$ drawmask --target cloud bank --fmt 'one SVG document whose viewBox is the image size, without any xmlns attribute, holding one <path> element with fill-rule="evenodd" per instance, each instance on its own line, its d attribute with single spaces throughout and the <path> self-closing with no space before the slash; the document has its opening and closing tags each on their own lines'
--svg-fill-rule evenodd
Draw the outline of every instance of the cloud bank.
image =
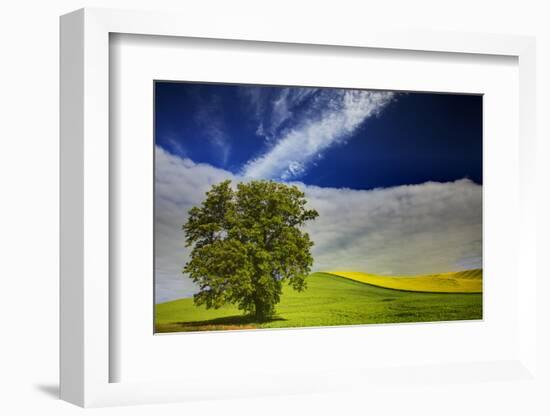
<svg viewBox="0 0 550 416">
<path fill-rule="evenodd" d="M 260 123 L 257 132 L 275 143 L 267 152 L 247 162 L 242 171 L 243 177 L 290 180 L 298 178 L 305 172 L 309 164 L 331 147 L 345 142 L 364 121 L 377 114 L 390 103 L 394 96 L 392 92 L 352 90 L 340 90 L 305 88 L 285 88 L 280 91 L 279 96 L 272 100 L 270 107 L 256 94 L 251 98 L 255 104 L 257 114 L 263 114 L 266 121 Z"/>
<path fill-rule="evenodd" d="M 385 274 L 406 274 L 431 273 L 481 267 L 482 245 L 482 187 L 466 179 L 453 182 L 443 183 L 428 182 L 423 184 L 371 190 L 359 190 L 323 188 L 296 183 L 306 194 L 310 206 L 318 210 L 320 216 L 306 227 L 313 241 L 314 270 L 330 270 L 343 269 Z M 189 249 L 185 247 L 182 225 L 186 221 L 188 209 L 200 203 L 210 186 L 225 179 L 240 181 L 247 179 L 224 170 L 175 156 L 157 146 L 156 150 L 155 197 L 155 275 L 156 303 L 191 296 L 197 290 L 193 283 L 182 274 L 181 270 L 188 259 Z"/>
</svg>

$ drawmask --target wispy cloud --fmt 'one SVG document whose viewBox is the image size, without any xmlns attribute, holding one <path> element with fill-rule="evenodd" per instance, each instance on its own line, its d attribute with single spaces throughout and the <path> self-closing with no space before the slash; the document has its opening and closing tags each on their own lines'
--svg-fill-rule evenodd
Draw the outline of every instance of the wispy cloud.
<svg viewBox="0 0 550 416">
<path fill-rule="evenodd" d="M 215 96 L 211 96 L 209 102 L 202 102 L 197 108 L 194 118 L 197 125 L 201 130 L 201 131 L 213 146 L 217 148 L 217 151 L 220 156 L 220 162 L 222 166 L 226 166 L 231 151 L 231 147 L 229 138 L 226 132 L 227 130 L 223 115 L 222 109 L 219 102 L 219 98 Z"/>
<path fill-rule="evenodd" d="M 301 114 L 304 110 L 301 107 L 308 99 L 321 91 L 316 88 L 283 88 L 276 97 L 271 101 L 270 112 L 265 118 L 262 130 L 263 133 L 269 141 L 280 139 L 281 129 L 285 127 L 288 123 L 297 122 Z"/>
<path fill-rule="evenodd" d="M 267 178 L 289 180 L 300 177 L 314 160 L 322 156 L 323 152 L 335 145 L 344 143 L 365 120 L 380 113 L 394 99 L 394 93 L 373 91 L 318 89 L 313 88 L 293 89 L 286 88 L 281 90 L 278 96 L 272 99 L 269 114 L 265 115 L 257 131 L 266 136 L 274 143 L 265 153 L 247 162 L 242 171 L 243 176 L 254 178 Z M 260 104 L 260 97 L 255 97 L 257 108 L 265 108 L 265 103 Z"/>
<path fill-rule="evenodd" d="M 319 88 L 297 87 L 278 88 L 274 91 L 268 88 L 258 87 L 255 88 L 247 86 L 240 90 L 242 95 L 247 98 L 249 104 L 258 122 L 258 126 L 256 130 L 256 134 L 265 138 L 268 143 L 278 139 L 282 129 L 297 121 L 303 112 L 302 106 L 312 97 L 317 93 L 321 91 Z"/>
<path fill-rule="evenodd" d="M 320 216 L 306 227 L 315 244 L 313 248 L 314 270 L 348 269 L 383 274 L 404 274 L 431 273 L 481 267 L 482 245 L 482 187 L 467 179 L 444 183 L 429 182 L 422 184 L 370 190 L 323 188 L 296 183 L 305 191 L 309 205 L 319 212 Z M 157 146 L 156 150 L 155 229 L 155 273 L 156 301 L 160 302 L 192 295 L 198 288 L 180 272 L 189 255 L 189 249 L 185 247 L 182 225 L 187 219 L 187 212 L 193 206 L 200 204 L 211 185 L 226 179 L 242 181 L 247 179 L 224 170 L 173 155 Z"/>
<path fill-rule="evenodd" d="M 186 149 L 184 147 L 181 140 L 176 139 L 173 134 L 170 137 L 166 138 L 166 140 L 172 152 L 182 157 L 186 157 L 187 155 Z"/>
</svg>

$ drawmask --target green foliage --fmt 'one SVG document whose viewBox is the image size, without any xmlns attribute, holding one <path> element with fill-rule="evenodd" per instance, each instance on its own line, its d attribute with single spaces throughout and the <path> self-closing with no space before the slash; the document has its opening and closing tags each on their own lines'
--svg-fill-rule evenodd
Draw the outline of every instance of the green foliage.
<svg viewBox="0 0 550 416">
<path fill-rule="evenodd" d="M 313 243 L 302 227 L 306 222 L 314 219 L 319 215 L 315 210 L 307 209 L 305 195 L 297 187 L 270 181 L 254 181 L 238 184 L 236 191 L 231 188 L 231 181 L 227 180 L 211 187 L 200 207 L 190 209 L 187 223 L 183 226 L 186 236 L 186 244 L 193 247 L 190 260 L 183 269 L 199 287 L 201 291 L 193 296 L 196 305 L 204 305 L 208 309 L 217 309 L 226 304 L 235 304 L 239 309 L 254 315 L 259 322 L 271 318 L 275 312 L 275 305 L 279 303 L 284 283 L 288 283 L 295 291 L 303 291 L 306 287 L 306 279 L 314 262 L 310 252 Z"/>
</svg>

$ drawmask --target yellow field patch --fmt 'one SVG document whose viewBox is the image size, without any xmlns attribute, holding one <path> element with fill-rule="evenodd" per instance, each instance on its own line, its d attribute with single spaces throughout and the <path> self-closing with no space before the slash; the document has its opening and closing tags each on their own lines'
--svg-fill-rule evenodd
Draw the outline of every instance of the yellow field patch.
<svg viewBox="0 0 550 416">
<path fill-rule="evenodd" d="M 325 273 L 327 273 L 375 286 L 391 289 L 419 292 L 446 293 L 482 293 L 482 270 L 477 269 L 465 271 L 445 273 L 429 275 L 407 276 L 384 276 L 352 271 L 331 271 Z"/>
</svg>

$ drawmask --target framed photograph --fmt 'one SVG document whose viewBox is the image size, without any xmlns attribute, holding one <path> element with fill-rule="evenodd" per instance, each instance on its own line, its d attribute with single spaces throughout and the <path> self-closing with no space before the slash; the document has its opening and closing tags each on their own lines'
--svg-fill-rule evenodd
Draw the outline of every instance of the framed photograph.
<svg viewBox="0 0 550 416">
<path fill-rule="evenodd" d="M 482 319 L 482 95 L 306 87 L 154 81 L 155 115 L 155 333 L 272 328 L 286 328 Z"/>
<path fill-rule="evenodd" d="M 236 35 L 229 24 L 207 27 L 185 15 L 86 9 L 61 17 L 61 397 L 81 407 L 365 389 L 408 389 L 413 382 L 427 389 L 457 381 L 486 388 L 487 398 L 498 393 L 492 386 L 503 382 L 536 384 L 536 294 L 534 191 L 534 40 L 526 37 L 439 33 L 332 33 L 253 26 Z"/>
</svg>

